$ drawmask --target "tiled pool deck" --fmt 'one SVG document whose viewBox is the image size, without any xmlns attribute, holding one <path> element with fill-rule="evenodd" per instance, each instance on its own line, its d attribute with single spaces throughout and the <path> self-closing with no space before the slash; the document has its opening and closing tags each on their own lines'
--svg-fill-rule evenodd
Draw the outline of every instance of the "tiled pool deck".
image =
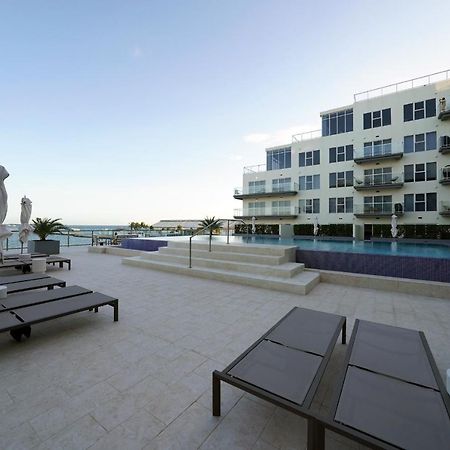
<svg viewBox="0 0 450 450">
<path fill-rule="evenodd" d="M 120 321 L 114 324 L 111 307 L 101 308 L 98 314 L 84 313 L 35 326 L 30 340 L 18 344 L 6 332 L 0 336 L 0 449 L 5 449 L 165 449 L 305 449 L 305 421 L 229 386 L 223 386 L 221 418 L 211 416 L 211 371 L 224 367 L 295 305 L 345 315 L 349 321 L 349 336 L 355 317 L 424 331 L 442 375 L 450 363 L 450 300 L 430 298 L 321 283 L 307 297 L 148 270 L 122 265 L 120 257 L 101 254 L 88 254 L 86 247 L 63 251 L 73 259 L 73 271 L 57 270 L 53 274 L 71 284 L 78 284 L 120 298 Z M 339 369 L 345 347 L 338 343 L 332 360 L 313 407 L 326 413 L 331 397 L 330 381 Z M 327 434 L 328 449 L 356 449 L 361 447 L 339 437 Z"/>
</svg>

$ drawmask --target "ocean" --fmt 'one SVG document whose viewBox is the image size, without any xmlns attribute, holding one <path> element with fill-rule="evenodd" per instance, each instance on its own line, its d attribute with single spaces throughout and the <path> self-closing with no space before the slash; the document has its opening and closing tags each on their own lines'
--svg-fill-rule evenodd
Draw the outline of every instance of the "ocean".
<svg viewBox="0 0 450 450">
<path fill-rule="evenodd" d="M 92 235 L 97 236 L 113 236 L 116 231 L 118 234 L 130 232 L 129 226 L 125 225 L 66 225 L 69 229 L 60 235 L 51 235 L 48 239 L 58 240 L 61 242 L 61 246 L 70 246 L 91 245 L 92 241 Z M 21 249 L 21 244 L 19 240 L 18 232 L 20 225 L 13 224 L 7 225 L 14 234 L 5 242 L 4 240 L 4 250 Z M 33 233 L 30 235 L 29 240 L 33 240 L 38 239 L 38 236 Z"/>
</svg>

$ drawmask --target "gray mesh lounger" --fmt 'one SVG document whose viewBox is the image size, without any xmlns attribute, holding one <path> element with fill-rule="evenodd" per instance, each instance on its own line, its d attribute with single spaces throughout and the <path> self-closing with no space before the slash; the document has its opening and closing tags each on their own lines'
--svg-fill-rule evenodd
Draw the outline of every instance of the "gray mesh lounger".
<svg viewBox="0 0 450 450">
<path fill-rule="evenodd" d="M 213 393 L 212 404 L 214 416 L 220 416 L 221 402 L 220 382 L 223 381 L 308 419 L 308 448 L 312 448 L 312 440 L 317 432 L 315 417 L 309 409 L 316 391 L 330 358 L 339 334 L 342 332 L 342 344 L 346 342 L 346 317 L 300 308 L 294 308 L 241 355 L 222 371 L 214 371 L 212 382 Z"/>
<path fill-rule="evenodd" d="M 43 288 L 52 289 L 56 286 L 62 287 L 66 287 L 66 282 L 62 280 L 51 277 L 47 277 L 45 278 L 26 281 L 23 281 L 6 285 L 8 294 Z"/>
<path fill-rule="evenodd" d="M 396 448 L 446 450 L 450 449 L 450 401 L 424 334 L 418 331 L 359 320 L 356 320 L 346 357 L 335 400 L 332 407 L 331 424 L 338 427 L 337 431 L 373 448 L 390 449 Z"/>
<path fill-rule="evenodd" d="M 48 264 L 52 264 L 54 267 L 57 263 L 59 266 L 59 268 L 63 268 L 63 264 L 66 263 L 68 266 L 68 270 L 71 270 L 71 259 L 69 258 L 58 256 L 50 256 L 46 258 L 46 263 Z"/>
<path fill-rule="evenodd" d="M 113 298 L 100 293 L 90 292 L 72 297 L 50 301 L 30 306 L 1 311 L 0 314 L 0 332 L 10 331 L 11 336 L 19 342 L 23 334 L 29 338 L 31 331 L 31 325 L 84 311 L 93 310 L 97 312 L 99 307 L 109 305 L 114 308 L 114 321 L 118 321 L 118 299 Z"/>
<path fill-rule="evenodd" d="M 19 282 L 34 280 L 41 279 L 49 278 L 49 275 L 37 273 L 31 273 L 29 274 L 16 275 L 6 276 L 1 276 L 0 279 L 0 285 L 7 285 Z"/>
</svg>

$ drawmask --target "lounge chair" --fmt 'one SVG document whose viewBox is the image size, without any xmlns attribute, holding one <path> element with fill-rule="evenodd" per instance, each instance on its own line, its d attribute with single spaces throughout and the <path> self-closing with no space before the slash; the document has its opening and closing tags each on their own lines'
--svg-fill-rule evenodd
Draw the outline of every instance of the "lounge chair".
<svg viewBox="0 0 450 450">
<path fill-rule="evenodd" d="M 450 448 L 450 401 L 424 334 L 418 331 L 359 320 L 356 320 L 346 356 L 344 369 L 341 375 L 330 419 L 335 431 L 345 434 L 366 445 L 376 448 L 385 448 L 430 449 L 437 450 Z"/>
<path fill-rule="evenodd" d="M 342 332 L 342 343 L 346 343 L 346 317 L 300 308 L 294 308 L 250 347 L 222 371 L 214 371 L 212 376 L 213 396 L 212 400 L 213 416 L 219 416 L 221 408 L 221 381 L 225 382 L 308 419 L 308 444 L 310 449 L 315 437 L 317 429 L 315 417 L 309 409 L 318 386 L 330 358 L 339 334 Z"/>
<path fill-rule="evenodd" d="M 0 279 L 0 285 L 6 285 L 20 282 L 33 280 L 49 278 L 49 275 L 38 273 L 33 273 L 29 274 L 17 275 L 5 276 L 1 276 Z"/>
<path fill-rule="evenodd" d="M 56 286 L 61 287 L 66 287 L 66 282 L 62 280 L 55 278 L 46 276 L 45 278 L 35 279 L 27 281 L 23 281 L 6 284 L 7 288 L 7 293 L 9 294 L 37 289 L 46 288 L 50 290 Z"/>
<path fill-rule="evenodd" d="M 31 325 L 84 311 L 93 310 L 97 312 L 99 307 L 107 305 L 112 306 L 114 310 L 114 321 L 118 321 L 118 299 L 113 298 L 97 292 L 79 292 L 83 289 L 78 286 L 72 286 L 67 289 L 72 289 L 72 296 L 53 299 L 46 298 L 44 302 L 41 293 L 37 293 L 36 300 L 34 300 L 30 297 L 25 299 L 22 296 L 22 301 L 16 301 L 17 306 L 21 306 L 21 302 L 32 306 L 18 307 L 10 308 L 15 301 L 12 297 L 9 306 L 5 306 L 5 301 L 1 300 L 4 310 L 0 312 L 0 332 L 9 331 L 11 335 L 15 340 L 20 341 L 22 336 L 30 337 L 31 331 Z M 36 301 L 40 302 L 38 304 L 32 303 Z M 66 289 L 65 294 L 69 294 Z"/>
</svg>

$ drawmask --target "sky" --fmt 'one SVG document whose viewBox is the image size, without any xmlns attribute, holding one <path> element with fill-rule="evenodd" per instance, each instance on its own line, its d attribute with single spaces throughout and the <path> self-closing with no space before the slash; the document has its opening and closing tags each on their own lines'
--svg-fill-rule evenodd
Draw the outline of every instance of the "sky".
<svg viewBox="0 0 450 450">
<path fill-rule="evenodd" d="M 161 219 L 201 219 L 207 216 L 230 218 L 242 202 L 233 199 L 233 188 L 242 185 L 243 166 L 265 163 L 265 147 L 290 143 L 292 134 L 320 128 L 320 111 L 353 103 L 354 93 L 450 68 L 445 17 L 450 17 L 450 2 L 403 0 L 312 1 L 292 0 L 120 0 L 84 0 L 70 1 L 0 0 L 0 162 L 11 175 L 5 182 L 10 204 L 5 223 L 19 223 L 21 196 L 26 195 L 33 201 L 33 217 L 61 218 L 64 224 L 126 224 L 132 221 L 154 223 Z"/>
</svg>

